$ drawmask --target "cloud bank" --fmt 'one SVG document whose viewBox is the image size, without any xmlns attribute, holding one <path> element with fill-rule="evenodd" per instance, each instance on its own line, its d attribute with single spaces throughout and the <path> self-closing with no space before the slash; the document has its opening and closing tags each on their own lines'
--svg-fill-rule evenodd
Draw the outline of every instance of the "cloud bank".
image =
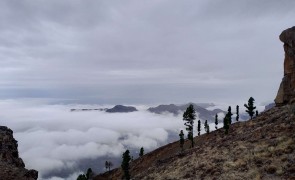
<svg viewBox="0 0 295 180">
<path fill-rule="evenodd" d="M 104 157 L 121 157 L 122 153 L 126 148 L 131 149 L 138 149 L 143 146 L 147 152 L 168 141 L 168 131 L 174 131 L 175 133 L 184 126 L 182 120 L 172 115 L 157 115 L 143 110 L 131 113 L 108 113 L 99 111 L 77 112 L 70 112 L 70 108 L 83 107 L 100 107 L 93 105 L 46 105 L 30 101 L 22 102 L 10 100 L 0 102 L 0 107 L 2 111 L 0 115 L 1 124 L 10 127 L 14 132 L 14 136 L 19 142 L 19 147 L 20 155 L 26 163 L 27 168 L 35 168 L 41 173 L 41 177 L 47 177 L 49 173 L 52 175 L 60 171 L 75 171 L 79 170 L 79 162 L 86 159 L 96 159 Z M 98 171 L 100 167 L 91 167 Z M 105 163 L 102 160 L 101 164 Z"/>
<path fill-rule="evenodd" d="M 19 149 L 20 155 L 25 162 L 27 168 L 33 168 L 39 171 L 41 179 L 53 179 L 66 178 L 70 179 L 74 176 L 90 167 L 96 172 L 102 172 L 105 160 L 112 160 L 117 167 L 120 163 L 122 154 L 126 149 L 130 149 L 134 158 L 138 158 L 138 151 L 142 146 L 148 152 L 160 146 L 172 141 L 178 140 L 178 134 L 181 129 L 185 129 L 182 118 L 182 114 L 175 116 L 169 113 L 160 114 L 156 114 L 146 111 L 147 106 L 142 105 L 137 107 L 140 111 L 129 113 L 108 113 L 100 111 L 77 111 L 71 112 L 70 109 L 75 108 L 98 108 L 111 107 L 113 106 L 89 105 L 74 104 L 76 105 L 48 104 L 48 100 L 27 99 L 21 101 L 11 100 L 0 101 L 0 120 L 1 124 L 9 127 L 14 131 L 14 135 L 19 143 Z M 216 107 L 226 110 L 228 106 L 227 104 L 220 104 Z M 222 121 L 223 115 L 219 113 L 219 127 L 222 127 Z M 215 130 L 215 124 L 210 124 L 210 131 Z M 240 113 L 244 112 L 244 108 L 240 107 Z M 263 107 L 259 106 L 259 111 L 263 111 Z M 195 124 L 195 134 L 197 134 L 196 130 L 197 122 Z M 203 123 L 201 135 L 204 133 Z M 235 112 L 234 107 L 232 112 Z M 214 107 L 209 108 L 214 109 Z"/>
</svg>

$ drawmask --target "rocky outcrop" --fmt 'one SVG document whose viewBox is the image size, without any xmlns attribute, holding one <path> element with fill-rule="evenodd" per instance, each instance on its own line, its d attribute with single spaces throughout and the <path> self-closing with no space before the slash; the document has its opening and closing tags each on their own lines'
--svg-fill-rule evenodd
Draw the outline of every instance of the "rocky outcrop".
<svg viewBox="0 0 295 180">
<path fill-rule="evenodd" d="M 284 30 L 281 34 L 279 38 L 284 44 L 285 57 L 284 62 L 284 76 L 281 83 L 276 97 L 275 100 L 276 105 L 282 105 L 291 103 L 295 102 L 295 25 L 294 27 Z"/>
<path fill-rule="evenodd" d="M 25 169 L 25 165 L 23 161 L 19 156 L 18 150 L 18 146 L 17 142 L 13 137 L 13 131 L 10 129 L 4 126 L 0 126 L 0 179 L 11 180 L 34 180 L 38 178 L 38 172 L 35 170 L 29 170 Z"/>
</svg>

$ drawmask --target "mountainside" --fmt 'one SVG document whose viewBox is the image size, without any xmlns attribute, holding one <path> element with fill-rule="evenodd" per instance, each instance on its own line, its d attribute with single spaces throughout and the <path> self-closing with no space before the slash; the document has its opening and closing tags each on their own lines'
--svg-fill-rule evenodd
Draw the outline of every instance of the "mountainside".
<svg viewBox="0 0 295 180">
<path fill-rule="evenodd" d="M 179 154 L 180 150 L 178 141 L 162 147 L 131 162 L 131 174 L 133 179 L 215 179 L 295 179 L 295 133 L 294 135 L 295 122 L 294 113 L 295 107 L 290 105 L 279 107 L 275 107 L 262 113 L 255 119 L 244 122 L 238 122 L 230 126 L 229 134 L 225 136 L 224 129 L 219 129 L 209 134 L 205 134 L 194 138 L 196 144 L 194 148 L 189 148 L 190 142 L 186 141 L 183 155 Z M 119 179 L 123 176 L 121 169 L 114 169 L 109 173 L 105 173 L 96 177 L 95 179 Z"/>
<path fill-rule="evenodd" d="M 25 165 L 22 159 L 19 157 L 17 141 L 13 138 L 13 131 L 10 129 L 4 126 L 0 126 L 0 179 L 3 180 L 34 180 L 38 178 L 38 172 L 34 170 L 29 170 L 25 169 Z"/>
<path fill-rule="evenodd" d="M 158 114 L 164 113 L 167 112 L 177 115 L 184 112 L 189 105 L 190 104 L 180 105 L 171 104 L 169 105 L 160 105 L 156 107 L 152 107 L 147 110 L 149 111 Z M 215 109 L 211 111 L 206 109 L 203 107 L 197 104 L 192 103 L 195 109 L 198 114 L 200 119 L 204 120 L 208 120 L 209 122 L 213 122 L 214 118 L 217 113 L 225 113 L 223 110 L 219 109 Z M 211 104 L 205 103 L 201 103 L 207 106 L 206 107 Z"/>
</svg>

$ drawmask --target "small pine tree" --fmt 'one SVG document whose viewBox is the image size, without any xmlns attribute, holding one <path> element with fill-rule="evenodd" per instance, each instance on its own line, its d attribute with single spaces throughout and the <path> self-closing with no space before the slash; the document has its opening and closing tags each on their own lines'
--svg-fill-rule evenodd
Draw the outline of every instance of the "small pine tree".
<svg viewBox="0 0 295 180">
<path fill-rule="evenodd" d="M 201 122 L 202 121 L 198 120 L 198 136 L 200 136 L 201 128 Z"/>
<path fill-rule="evenodd" d="M 228 134 L 229 128 L 229 117 L 226 115 L 224 118 L 224 124 L 225 134 Z"/>
<path fill-rule="evenodd" d="M 179 135 L 180 139 L 180 144 L 181 152 L 183 152 L 184 148 L 183 150 L 184 144 L 184 135 L 183 130 L 181 130 Z"/>
<path fill-rule="evenodd" d="M 193 128 L 195 117 L 196 117 L 195 110 L 192 104 L 190 104 L 188 108 L 186 110 L 183 115 L 183 120 L 186 121 L 184 124 L 186 127 L 187 132 L 188 130 L 188 138 L 191 142 L 191 147 L 194 147 L 193 132 Z"/>
<path fill-rule="evenodd" d="M 259 113 L 258 114 L 258 110 L 256 110 L 256 117 L 258 117 Z"/>
<path fill-rule="evenodd" d="M 129 170 L 130 166 L 129 168 L 129 163 L 131 159 L 130 155 L 130 151 L 128 150 L 126 150 L 123 154 L 122 156 L 123 160 L 122 159 L 121 167 L 124 173 L 123 178 L 123 179 L 130 180 L 131 177 L 130 176 Z"/>
<path fill-rule="evenodd" d="M 93 175 L 93 172 L 91 168 L 88 168 L 86 175 L 87 180 L 91 179 Z"/>
<path fill-rule="evenodd" d="M 77 178 L 77 180 L 88 180 L 85 174 L 80 174 Z"/>
<path fill-rule="evenodd" d="M 228 112 L 226 116 L 228 116 L 228 123 L 231 124 L 232 124 L 232 116 L 233 114 L 231 112 L 231 106 L 228 107 Z"/>
<path fill-rule="evenodd" d="M 254 113 L 255 108 L 256 110 L 256 106 L 254 106 L 254 101 L 255 101 L 253 97 L 250 97 L 248 101 L 248 104 L 244 104 L 244 106 L 248 109 L 246 111 L 249 115 L 252 120 Z"/>
<path fill-rule="evenodd" d="M 144 154 L 144 149 L 145 148 L 141 147 L 139 155 L 139 157 L 142 157 Z"/>
<path fill-rule="evenodd" d="M 215 129 L 219 128 L 218 127 L 218 114 L 216 114 L 215 117 Z"/>
<path fill-rule="evenodd" d="M 113 163 L 111 161 L 106 161 L 105 164 L 106 171 L 107 169 L 109 173 L 111 168 L 113 165 Z"/>
<path fill-rule="evenodd" d="M 113 168 L 113 164 L 110 160 L 109 163 L 109 171 L 110 173 L 112 166 Z"/>
<path fill-rule="evenodd" d="M 236 109 L 236 115 L 237 113 L 236 117 L 236 121 L 239 121 L 239 106 L 237 104 Z"/>
<path fill-rule="evenodd" d="M 207 134 L 208 134 L 210 130 L 209 131 L 209 126 L 207 121 L 206 119 L 204 126 L 204 128 Z"/>
<path fill-rule="evenodd" d="M 106 172 L 108 170 L 109 166 L 109 162 L 107 161 L 105 161 L 105 166 Z"/>
</svg>

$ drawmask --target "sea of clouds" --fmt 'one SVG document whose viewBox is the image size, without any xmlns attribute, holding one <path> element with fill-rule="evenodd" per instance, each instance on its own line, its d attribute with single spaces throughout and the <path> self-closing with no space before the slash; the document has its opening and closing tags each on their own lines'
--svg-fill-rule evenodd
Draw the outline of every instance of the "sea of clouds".
<svg viewBox="0 0 295 180">
<path fill-rule="evenodd" d="M 97 173 L 103 171 L 103 167 L 105 160 L 112 159 L 120 159 L 123 153 L 127 148 L 132 150 L 134 155 L 142 146 L 148 152 L 168 142 L 177 140 L 179 131 L 185 128 L 183 124 L 182 115 L 174 116 L 170 113 L 156 114 L 146 111 L 147 106 L 136 106 L 139 111 L 130 113 L 108 113 L 101 111 L 77 111 L 71 112 L 70 109 L 75 108 L 109 108 L 113 106 L 70 104 L 72 105 L 56 104 L 51 104 L 43 101 L 33 100 L 2 100 L 0 103 L 0 124 L 11 128 L 14 132 L 14 137 L 18 141 L 20 156 L 24 161 L 28 169 L 32 168 L 38 170 L 40 179 L 75 179 L 80 172 L 85 171 L 86 166 L 90 167 Z M 210 130 L 215 129 L 214 124 L 210 124 Z M 220 122 L 219 127 L 223 127 Z"/>
</svg>

